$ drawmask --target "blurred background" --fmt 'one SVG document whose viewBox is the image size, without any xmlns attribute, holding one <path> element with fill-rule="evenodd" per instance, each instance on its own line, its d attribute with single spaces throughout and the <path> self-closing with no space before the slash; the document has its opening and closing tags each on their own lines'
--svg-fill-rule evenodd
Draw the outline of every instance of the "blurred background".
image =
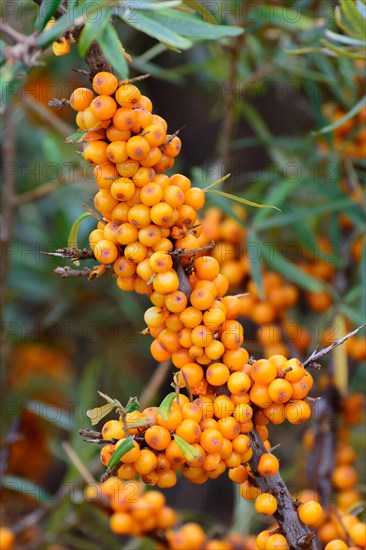
<svg viewBox="0 0 366 550">
<path fill-rule="evenodd" d="M 274 12 L 261 2 L 211 2 L 210 11 L 219 23 L 243 26 L 244 35 L 212 42 L 196 42 L 191 49 L 177 53 L 130 26 L 117 22 L 116 27 L 127 52 L 132 56 L 130 77 L 150 73 L 138 86 L 153 102 L 154 112 L 167 119 L 171 132 L 181 128 L 183 147 L 172 173 L 183 173 L 202 188 L 231 172 L 221 190 L 258 203 L 277 206 L 281 211 L 245 207 L 218 195 L 208 195 L 204 224 L 219 205 L 221 212 L 214 255 L 219 259 L 235 293 L 252 292 L 243 302 L 243 321 L 249 353 L 257 358 L 279 352 L 305 359 L 315 347 L 328 345 L 365 321 L 365 251 L 364 242 L 365 124 L 366 107 L 347 117 L 364 93 L 364 61 L 341 55 L 327 55 L 321 42 L 326 30 L 338 31 L 334 15 L 335 1 L 273 1 Z M 90 425 L 85 410 L 101 404 L 97 389 L 126 403 L 130 396 L 140 396 L 157 367 L 149 353 L 150 339 L 141 334 L 147 297 L 123 292 L 105 276 L 89 282 L 84 278 L 60 279 L 53 270 L 67 261 L 43 254 L 65 246 L 72 224 L 84 211 L 83 204 L 92 205 L 95 186 L 92 171 L 80 154 L 81 144 L 65 144 L 65 138 L 76 130 L 74 111 L 49 107 L 49 100 L 68 98 L 75 87 L 88 85 L 88 78 L 75 69 L 87 69 L 74 43 L 68 56 L 55 57 L 50 47 L 23 80 L 20 88 L 8 103 L 2 123 L 4 161 L 2 171 L 4 232 L 1 288 L 3 311 L 2 348 L 2 522 L 17 530 L 20 548 L 106 548 L 121 548 L 121 541 L 109 531 L 106 515 L 81 499 L 84 483 L 62 444 L 66 440 L 95 477 L 100 476 L 99 449 L 82 441 L 77 430 Z M 197 487 L 182 478 L 176 488 L 166 491 L 168 502 L 206 525 L 230 525 L 239 500 L 232 485 L 225 478 Z M 317 396 L 326 386 L 338 363 L 350 374 L 337 379 L 343 392 L 365 389 L 365 338 L 362 332 L 335 354 L 326 357 L 312 393 Z M 274 426 L 271 443 L 281 443 L 278 453 L 285 480 L 297 491 L 307 487 L 303 438 L 306 427 Z M 2 5 L 9 25 L 26 35 L 32 32 L 38 7 L 32 2 L 12 2 Z M 79 228 L 78 247 L 88 246 L 88 234 L 96 225 L 89 217 Z M 260 522 L 246 509 L 246 520 L 238 520 L 235 528 L 255 532 Z M 361 426 L 354 430 L 353 443 L 362 457 L 365 435 Z M 169 377 L 150 398 L 155 405 L 169 390 Z M 319 135 L 311 134 L 345 117 L 345 122 L 333 130 Z M 365 483 L 364 466 L 359 463 L 359 483 Z M 300 55 L 290 53 L 307 47 Z"/>
</svg>

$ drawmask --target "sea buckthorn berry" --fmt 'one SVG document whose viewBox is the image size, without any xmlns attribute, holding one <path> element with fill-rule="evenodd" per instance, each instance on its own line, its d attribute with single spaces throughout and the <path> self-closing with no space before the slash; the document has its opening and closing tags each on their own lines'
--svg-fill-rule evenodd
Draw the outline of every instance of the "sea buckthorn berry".
<svg viewBox="0 0 366 550">
<path fill-rule="evenodd" d="M 106 95 L 111 95 L 115 92 L 118 87 L 118 81 L 116 77 L 112 73 L 104 71 L 101 71 L 95 75 L 93 79 L 92 84 L 94 90 L 97 94 Z"/>
<path fill-rule="evenodd" d="M 151 218 L 153 222 L 157 225 L 167 227 L 171 227 L 174 223 L 174 210 L 169 204 L 162 202 L 158 202 L 153 205 L 151 209 Z"/>
<path fill-rule="evenodd" d="M 228 366 L 230 370 L 237 371 L 242 371 L 243 367 L 248 364 L 249 358 L 249 354 L 247 350 L 239 347 L 238 349 L 226 351 L 222 359 L 224 364 Z"/>
<path fill-rule="evenodd" d="M 196 259 L 194 263 L 194 270 L 198 278 L 207 280 L 212 281 L 217 277 L 220 271 L 220 265 L 216 259 L 209 256 L 203 256 Z"/>
<path fill-rule="evenodd" d="M 178 156 L 180 152 L 182 144 L 180 138 L 177 136 L 172 137 L 172 136 L 167 135 L 167 143 L 162 148 L 163 153 L 168 157 L 170 157 L 174 158 Z"/>
<path fill-rule="evenodd" d="M 203 348 L 207 345 L 212 341 L 212 334 L 210 330 L 204 325 L 199 325 L 192 330 L 191 337 L 193 344 L 194 345 Z"/>
<path fill-rule="evenodd" d="M 208 368 L 206 372 L 206 376 L 207 382 L 213 386 L 220 386 L 226 383 L 230 375 L 230 372 L 227 366 L 222 363 L 217 362 L 211 364 Z"/>
<path fill-rule="evenodd" d="M 233 320 L 229 320 L 224 323 L 221 328 L 222 331 L 220 337 L 221 342 L 224 344 L 225 348 L 230 350 L 239 348 L 243 342 L 244 338 L 243 333 L 243 328 L 239 322 Z"/>
<path fill-rule="evenodd" d="M 265 549 L 268 550 L 288 550 L 289 546 L 288 545 L 286 539 L 283 535 L 279 534 L 273 534 L 268 538 Z M 340 548 L 336 549 L 339 550 L 343 550 Z"/>
<path fill-rule="evenodd" d="M 256 545 L 259 550 L 266 550 L 266 544 L 268 540 L 268 539 L 271 535 L 271 531 L 269 530 L 265 530 L 261 532 L 260 532 L 256 538 Z"/>
<path fill-rule="evenodd" d="M 311 388 L 312 384 L 312 378 L 310 382 L 308 376 L 304 376 L 304 377 L 297 381 L 291 384 L 292 388 L 292 395 L 291 397 L 296 400 L 302 399 L 307 396 Z M 309 377 L 311 376 L 310 374 Z"/>
<path fill-rule="evenodd" d="M 113 117 L 113 124 L 115 128 L 119 131 L 124 131 L 124 132 L 128 131 L 129 133 L 128 139 L 126 141 L 132 136 L 130 132 L 132 128 L 136 121 L 136 112 L 132 109 L 126 109 L 118 108 L 115 113 Z"/>
<path fill-rule="evenodd" d="M 149 153 L 150 149 L 150 145 L 147 140 L 143 137 L 139 136 L 132 136 L 128 141 L 126 147 L 127 152 L 129 157 L 135 160 L 140 160 L 144 158 Z"/>
<path fill-rule="evenodd" d="M 101 165 L 97 165 L 94 169 L 94 175 L 96 179 L 98 187 L 101 189 L 110 189 L 111 186 L 114 180 L 118 179 L 118 172 L 115 166 L 111 162 L 107 162 Z M 108 153 L 108 146 L 107 148 L 107 155 Z"/>
<path fill-rule="evenodd" d="M 108 161 L 107 152 L 107 148 L 108 146 L 106 142 L 102 141 L 93 141 L 95 142 L 90 142 L 85 145 L 83 152 L 84 159 L 89 162 L 96 165 L 104 164 Z"/>
<path fill-rule="evenodd" d="M 248 472 L 245 466 L 241 465 L 235 468 L 231 468 L 228 473 L 228 477 L 235 483 L 242 484 L 248 479 Z"/>
<path fill-rule="evenodd" d="M 173 249 L 173 244 L 168 238 L 164 238 L 162 237 L 159 243 L 153 247 L 153 251 L 156 252 L 161 251 L 167 253 L 172 251 Z M 160 227 L 160 231 L 162 231 L 163 227 Z"/>
<path fill-rule="evenodd" d="M 118 228 L 116 234 L 117 239 L 120 244 L 125 245 L 136 242 L 138 238 L 138 231 L 136 227 L 129 223 L 122 223 Z"/>
<path fill-rule="evenodd" d="M 144 316 L 144 320 L 147 326 L 153 328 L 158 328 L 164 325 L 166 317 L 166 315 L 165 311 L 161 308 L 156 306 L 153 306 L 146 310 Z"/>
<path fill-rule="evenodd" d="M 135 462 L 134 467 L 137 473 L 141 475 L 146 475 L 152 472 L 156 468 L 157 464 L 157 458 L 154 452 L 149 449 L 141 449 L 139 456 Z"/>
<path fill-rule="evenodd" d="M 131 84 L 123 84 L 116 90 L 115 95 L 116 100 L 118 104 L 125 108 L 131 108 L 136 106 L 140 100 L 141 96 L 140 90 L 135 86 Z"/>
<path fill-rule="evenodd" d="M 183 418 L 180 408 L 178 404 L 173 402 L 167 418 L 168 419 L 164 420 L 159 412 L 157 416 L 157 421 L 159 425 L 165 428 L 170 431 L 176 430 L 181 423 Z"/>
<path fill-rule="evenodd" d="M 116 206 L 117 206 L 118 202 L 109 192 L 108 190 L 103 190 L 103 189 L 96 193 L 94 200 L 94 205 L 99 212 L 104 216 L 109 215 Z"/>
<path fill-rule="evenodd" d="M 326 544 L 324 550 L 346 550 L 349 548 L 347 544 L 343 541 L 340 539 L 335 539 Z"/>
<path fill-rule="evenodd" d="M 130 223 L 134 225 L 139 229 L 148 226 L 151 222 L 150 212 L 150 208 L 143 204 L 139 204 L 131 207 L 128 213 L 128 219 Z"/>
<path fill-rule="evenodd" d="M 75 89 L 71 95 L 70 100 L 70 106 L 76 111 L 84 111 L 90 105 L 94 98 L 94 93 L 88 88 L 83 87 Z"/>
<path fill-rule="evenodd" d="M 135 190 L 135 186 L 131 179 L 127 178 L 118 178 L 113 182 L 111 186 L 110 191 L 113 197 L 120 201 L 126 201 L 133 197 Z"/>
<path fill-rule="evenodd" d="M 165 428 L 161 426 L 155 426 L 150 427 L 146 430 L 145 435 L 145 440 L 148 445 L 153 449 L 157 451 L 161 451 L 166 449 L 171 441 L 171 437 L 169 431 Z"/>
<path fill-rule="evenodd" d="M 275 378 L 277 374 L 277 368 L 266 359 L 261 359 L 254 362 L 252 366 L 251 372 L 251 376 L 254 381 L 260 384 L 270 384 Z"/>
<path fill-rule="evenodd" d="M 277 500 L 272 494 L 268 493 L 261 493 L 257 498 L 255 502 L 255 510 L 259 513 L 266 515 L 272 515 L 276 512 L 277 508 Z"/>
<path fill-rule="evenodd" d="M 133 291 L 135 287 L 135 277 L 118 277 L 117 280 L 117 285 L 121 290 L 129 292 L 129 291 Z"/>
<path fill-rule="evenodd" d="M 187 304 L 187 298 L 185 294 L 181 291 L 176 291 L 171 294 L 167 295 L 165 299 L 165 307 L 170 311 L 174 313 L 180 313 L 186 308 Z"/>
<path fill-rule="evenodd" d="M 110 460 L 113 454 L 115 449 L 115 445 L 111 444 L 107 444 L 102 447 L 100 454 L 100 459 L 103 465 L 107 467 Z"/>
<path fill-rule="evenodd" d="M 111 142 L 118 141 L 122 141 L 127 142 L 130 137 L 131 137 L 131 133 L 130 130 L 121 130 L 117 128 L 114 124 L 111 124 L 106 130 L 106 135 L 109 141 Z M 116 113 L 114 116 L 115 117 L 118 111 L 118 109 Z"/>
<path fill-rule="evenodd" d="M 143 133 L 145 137 L 152 147 L 159 147 L 165 142 L 166 138 L 166 132 L 161 124 L 152 124 L 145 127 Z"/>
<path fill-rule="evenodd" d="M 158 339 L 162 347 L 166 350 L 172 353 L 178 349 L 179 348 L 179 344 L 178 335 L 177 333 L 173 331 L 168 329 L 165 329 L 159 334 Z"/>
<path fill-rule="evenodd" d="M 179 174 L 175 174 L 170 177 L 170 181 L 172 185 L 175 185 L 179 187 L 185 192 L 191 187 L 191 181 L 186 176 Z"/>
<path fill-rule="evenodd" d="M 213 305 L 214 298 L 212 294 L 208 289 L 204 288 L 194 289 L 191 294 L 190 299 L 192 306 L 198 309 L 203 310 L 209 309 Z"/>
<path fill-rule="evenodd" d="M 332 482 L 335 487 L 339 490 L 343 491 L 353 488 L 357 481 L 357 473 L 354 467 L 346 464 L 344 465 L 337 466 L 334 470 L 332 474 Z"/>
<path fill-rule="evenodd" d="M 245 434 L 239 434 L 232 442 L 233 446 L 233 450 L 240 453 L 241 454 L 248 452 L 251 446 L 250 441 L 250 437 Z"/>
<path fill-rule="evenodd" d="M 142 167 L 146 167 L 151 169 L 155 172 L 152 167 L 159 163 L 162 157 L 162 155 L 161 150 L 157 147 L 151 147 L 150 151 L 148 153 L 144 158 L 140 160 L 140 163 Z"/>
<path fill-rule="evenodd" d="M 89 235 L 89 244 L 92 250 L 94 250 L 94 249 L 98 242 L 99 242 L 104 239 L 104 230 L 100 229 L 94 229 Z"/>
<path fill-rule="evenodd" d="M 178 220 L 177 222 L 177 226 L 182 227 L 186 227 L 190 228 L 190 227 L 194 226 L 197 220 L 197 216 L 196 212 L 193 208 L 188 205 L 183 204 L 181 208 L 178 210 L 179 214 Z M 195 247 L 200 246 L 200 241 L 199 242 L 196 238 L 197 245 Z"/>
<path fill-rule="evenodd" d="M 252 501 L 256 499 L 261 493 L 261 492 L 260 488 L 252 484 L 248 481 L 244 481 L 244 482 L 240 487 L 240 493 L 242 497 L 246 500 L 248 500 Z"/>
<path fill-rule="evenodd" d="M 149 259 L 150 266 L 153 271 L 157 273 L 165 273 L 171 271 L 173 266 L 173 261 L 171 255 L 167 254 L 167 252 L 159 251 L 152 254 Z"/>
<path fill-rule="evenodd" d="M 126 142 L 124 141 L 118 141 L 116 140 L 109 144 L 107 148 L 107 155 L 110 160 L 114 163 L 121 163 L 125 162 L 128 158 L 128 156 L 126 148 Z M 117 170 L 116 171 L 118 174 Z"/>
<path fill-rule="evenodd" d="M 186 381 L 191 388 L 195 386 L 201 382 L 204 376 L 202 367 L 200 365 L 191 362 L 184 365 L 181 369 L 179 373 L 179 381 L 180 387 L 186 387 Z"/>
<path fill-rule="evenodd" d="M 244 394 L 250 389 L 251 385 L 251 381 L 248 375 L 243 372 L 235 372 L 230 375 L 227 383 L 229 391 L 233 394 L 239 395 Z"/>
<path fill-rule="evenodd" d="M 159 228 L 152 224 L 143 228 L 138 231 L 138 240 L 145 246 L 149 248 L 155 245 L 160 241 L 161 237 L 161 232 Z"/>
<path fill-rule="evenodd" d="M 198 309 L 193 307 L 189 307 L 182 311 L 180 315 L 180 319 L 185 326 L 186 327 L 192 329 L 197 326 L 201 323 L 203 317 L 202 312 Z M 192 345 L 192 341 L 190 340 L 191 344 L 186 347 L 189 347 Z"/>
<path fill-rule="evenodd" d="M 116 166 L 117 170 L 121 177 L 124 177 L 133 178 L 135 174 L 136 174 L 140 167 L 139 163 L 135 160 L 131 159 L 127 159 L 125 162 L 121 163 L 117 163 Z"/>
<path fill-rule="evenodd" d="M 139 242 L 137 241 L 138 242 L 134 242 L 127 245 L 124 251 L 124 256 L 129 259 L 135 263 L 139 263 L 141 261 L 146 258 L 147 252 L 147 248 Z"/>
<path fill-rule="evenodd" d="M 133 531 L 133 518 L 129 513 L 125 512 L 116 512 L 111 515 L 110 520 L 110 527 L 113 532 L 119 535 L 130 535 Z"/>
<path fill-rule="evenodd" d="M 112 264 L 118 257 L 118 249 L 116 245 L 111 241 L 105 239 L 100 241 L 96 245 L 94 249 L 94 255 L 97 261 L 103 264 Z"/>
<path fill-rule="evenodd" d="M 349 533 L 351 538 L 353 542 L 357 547 L 364 548 L 366 543 L 366 527 L 365 523 L 361 522 L 357 522 L 356 524 L 352 525 L 349 529 Z"/>
<path fill-rule="evenodd" d="M 221 358 L 225 351 L 225 348 L 221 341 L 216 340 L 212 340 L 206 347 L 205 345 L 205 353 L 210 360 L 214 360 L 215 361 Z"/>
<path fill-rule="evenodd" d="M 191 444 L 196 443 L 200 440 L 201 430 L 198 422 L 192 419 L 184 419 L 176 429 L 176 434 L 181 437 L 186 441 Z"/>
<path fill-rule="evenodd" d="M 209 453 L 220 452 L 223 444 L 223 437 L 220 431 L 214 428 L 208 428 L 201 433 L 200 441 L 200 445 L 204 448 L 205 451 Z"/>
<path fill-rule="evenodd" d="M 225 418 L 232 415 L 235 409 L 235 405 L 229 397 L 225 395 L 220 395 L 215 398 L 214 403 L 214 413 L 217 418 Z"/>
<path fill-rule="evenodd" d="M 317 501 L 311 500 L 300 505 L 297 511 L 300 521 L 307 525 L 313 525 L 317 523 L 321 519 L 323 515 L 323 510 L 321 506 Z"/>
<path fill-rule="evenodd" d="M 205 203 L 205 194 L 203 190 L 199 188 L 195 187 L 192 187 L 186 191 L 185 194 L 185 198 L 184 202 L 189 206 L 190 206 L 195 210 L 197 211 L 202 209 Z"/>
<path fill-rule="evenodd" d="M 268 393 L 268 386 L 264 384 L 255 383 L 252 387 L 249 394 L 252 402 L 256 405 L 262 408 L 270 407 L 269 406 L 272 402 L 272 401 Z"/>
<path fill-rule="evenodd" d="M 117 109 L 117 105 L 114 99 L 108 95 L 99 95 L 93 99 L 90 105 L 90 109 L 96 118 L 103 121 L 111 119 L 114 115 Z"/>
<path fill-rule="evenodd" d="M 259 458 L 257 469 L 260 474 L 265 477 L 270 477 L 276 474 L 279 470 L 279 462 L 277 458 L 273 454 L 269 453 L 265 453 Z"/>
<path fill-rule="evenodd" d="M 253 410 L 251 406 L 249 404 L 245 403 L 240 403 L 236 405 L 233 415 L 239 422 L 245 422 L 251 419 L 253 415 Z"/>
<path fill-rule="evenodd" d="M 122 423 L 117 420 L 111 420 L 107 422 L 103 425 L 102 431 L 102 435 L 104 439 L 120 439 L 124 437 L 124 429 Z"/>
<path fill-rule="evenodd" d="M 285 412 L 287 420 L 293 424 L 300 424 L 308 420 L 311 416 L 311 409 L 309 405 L 305 401 L 301 400 L 292 400 L 286 405 Z"/>
<path fill-rule="evenodd" d="M 144 188 L 144 186 L 150 183 L 154 180 L 155 174 L 154 170 L 152 168 L 144 167 L 140 167 L 137 171 L 132 177 L 133 180 L 136 186 L 139 187 Z M 145 188 L 145 194 L 147 190 Z M 147 193 L 150 194 L 152 193 Z"/>
<path fill-rule="evenodd" d="M 270 383 L 268 389 L 268 393 L 273 402 L 279 403 L 283 403 L 288 402 L 292 395 L 292 385 L 286 380 L 279 378 L 277 378 Z"/>
<path fill-rule="evenodd" d="M 163 197 L 163 190 L 159 184 L 154 182 L 150 182 L 142 187 L 140 197 L 142 202 L 148 206 L 152 206 L 160 202 Z"/>
<path fill-rule="evenodd" d="M 144 129 L 145 128 L 153 123 L 153 115 L 148 110 L 141 108 L 134 108 L 135 116 L 135 121 L 132 127 L 132 131 L 136 134 L 140 134 Z"/>
<path fill-rule="evenodd" d="M 140 448 L 138 443 L 134 440 L 133 442 L 134 448 L 129 451 L 121 458 L 121 462 L 128 464 L 134 463 L 138 458 L 140 454 Z M 125 439 L 123 438 L 116 443 L 115 449 L 117 449 L 119 445 L 121 445 Z"/>
<path fill-rule="evenodd" d="M 178 290 L 179 284 L 179 279 L 177 274 L 175 270 L 171 270 L 166 272 L 161 273 L 157 273 L 153 281 L 153 286 L 154 290 L 160 294 L 170 294 Z"/>
<path fill-rule="evenodd" d="M 284 377 L 287 381 L 291 382 L 295 382 L 302 378 L 305 374 L 305 370 L 301 362 L 297 358 L 293 358 L 285 362 L 281 370 L 283 371 L 287 371 L 287 369 L 292 369 L 285 373 Z"/>
</svg>

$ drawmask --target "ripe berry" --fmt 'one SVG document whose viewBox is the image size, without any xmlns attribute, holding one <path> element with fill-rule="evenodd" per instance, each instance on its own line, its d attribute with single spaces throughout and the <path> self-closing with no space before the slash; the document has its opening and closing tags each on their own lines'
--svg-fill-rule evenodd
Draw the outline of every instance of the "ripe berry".
<svg viewBox="0 0 366 550">
<path fill-rule="evenodd" d="M 74 110 L 79 111 L 84 111 L 90 105 L 94 98 L 94 94 L 90 89 L 86 88 L 76 88 L 73 92 L 70 98 L 70 105 Z"/>
<path fill-rule="evenodd" d="M 261 493 L 257 498 L 255 502 L 255 508 L 257 512 L 266 515 L 272 515 L 276 512 L 277 508 L 277 500 L 272 494 L 268 493 Z"/>
<path fill-rule="evenodd" d="M 135 107 L 138 103 L 141 97 L 141 93 L 137 87 L 131 84 L 124 84 L 118 88 L 115 93 L 115 97 L 118 104 L 125 108 L 130 108 Z"/>
<path fill-rule="evenodd" d="M 304 524 L 309 525 L 313 525 L 317 523 L 321 519 L 323 515 L 323 510 L 321 506 L 317 501 L 311 500 L 300 505 L 297 511 L 299 518 Z"/>
<path fill-rule="evenodd" d="M 90 105 L 90 109 L 96 118 L 103 121 L 111 119 L 114 115 L 117 109 L 117 105 L 114 99 L 108 95 L 99 95 L 93 99 Z"/>
<path fill-rule="evenodd" d="M 97 261 L 103 264 L 111 264 L 117 259 L 118 255 L 118 249 L 116 245 L 111 241 L 105 239 L 100 241 L 96 245 L 94 249 L 94 254 Z"/>
<path fill-rule="evenodd" d="M 279 462 L 277 458 L 272 454 L 268 453 L 264 453 L 260 458 L 258 462 L 257 471 L 258 469 L 259 474 L 265 477 L 270 477 L 278 473 L 279 469 Z"/>
<path fill-rule="evenodd" d="M 138 136 L 133 136 L 128 140 L 126 148 L 129 157 L 135 160 L 142 160 L 149 153 L 150 149 L 150 145 L 148 141 L 144 137 Z"/>
</svg>

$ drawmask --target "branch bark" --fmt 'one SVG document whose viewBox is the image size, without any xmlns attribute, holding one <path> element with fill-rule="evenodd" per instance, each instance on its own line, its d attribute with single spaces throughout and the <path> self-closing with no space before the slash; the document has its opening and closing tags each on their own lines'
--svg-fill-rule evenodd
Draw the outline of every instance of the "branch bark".
<svg viewBox="0 0 366 550">
<path fill-rule="evenodd" d="M 264 477 L 259 474 L 257 470 L 259 460 L 262 454 L 267 452 L 261 439 L 257 431 L 254 429 L 247 434 L 250 437 L 253 454 L 252 458 L 249 463 L 257 485 L 263 492 L 271 493 L 277 499 L 278 507 L 274 517 L 278 523 L 281 533 L 285 536 L 291 550 L 315 550 L 314 541 L 315 533 L 300 521 L 294 505 L 293 500 L 279 472 L 275 476 L 269 477 Z"/>
</svg>

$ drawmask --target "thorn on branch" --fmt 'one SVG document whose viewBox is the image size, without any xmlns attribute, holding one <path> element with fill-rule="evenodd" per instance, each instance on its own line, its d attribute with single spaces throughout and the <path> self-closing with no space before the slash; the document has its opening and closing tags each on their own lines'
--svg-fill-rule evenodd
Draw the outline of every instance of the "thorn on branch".
<svg viewBox="0 0 366 550">
<path fill-rule="evenodd" d="M 48 102 L 48 105 L 51 107 L 55 107 L 61 109 L 65 108 L 70 106 L 70 102 L 68 99 L 64 98 L 60 99 L 54 98 Z"/>
<path fill-rule="evenodd" d="M 63 266 L 65 267 L 58 266 L 54 271 L 55 274 L 60 276 L 61 278 L 82 277 L 89 277 L 91 274 L 92 270 L 89 268 L 85 267 L 81 270 L 77 270 L 73 269 L 68 266 Z"/>
<path fill-rule="evenodd" d="M 308 359 L 303 362 L 304 367 L 307 366 L 311 366 L 315 365 L 317 360 L 327 354 L 335 348 L 342 344 L 347 340 L 358 333 L 362 329 L 366 327 L 366 323 L 365 323 L 346 335 L 334 342 L 326 348 L 319 351 L 315 350 Z"/>
<path fill-rule="evenodd" d="M 91 259 L 95 259 L 93 252 L 86 249 L 87 248 L 81 249 L 76 248 L 78 247 L 64 247 L 66 248 L 57 249 L 54 253 L 49 252 L 41 251 L 42 254 L 50 256 L 61 257 L 67 259 L 76 259 L 80 260 Z"/>
</svg>

